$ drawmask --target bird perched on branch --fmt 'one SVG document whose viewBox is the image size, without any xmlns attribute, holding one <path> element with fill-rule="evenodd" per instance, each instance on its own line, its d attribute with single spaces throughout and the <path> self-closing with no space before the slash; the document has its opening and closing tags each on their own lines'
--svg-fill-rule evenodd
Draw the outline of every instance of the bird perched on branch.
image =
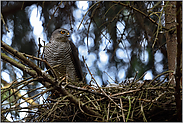
<svg viewBox="0 0 183 123">
<path fill-rule="evenodd" d="M 51 37 L 50 42 L 46 44 L 45 49 L 44 55 L 46 60 L 54 70 L 57 77 L 57 79 L 59 79 L 63 77 L 65 77 L 72 81 L 82 81 L 83 79 L 83 75 L 81 67 L 81 64 L 78 55 L 78 51 L 73 42 L 68 39 L 68 38 L 70 35 L 68 30 L 61 28 L 62 29 L 57 29 L 52 33 Z"/>
</svg>

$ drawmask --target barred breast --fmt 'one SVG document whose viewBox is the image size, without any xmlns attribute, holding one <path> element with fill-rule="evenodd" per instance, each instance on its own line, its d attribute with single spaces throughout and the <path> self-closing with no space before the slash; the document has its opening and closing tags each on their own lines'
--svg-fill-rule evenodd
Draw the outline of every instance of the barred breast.
<svg viewBox="0 0 183 123">
<path fill-rule="evenodd" d="M 58 79 L 64 76 L 68 76 L 69 79 L 73 81 L 77 80 L 76 79 L 76 72 L 74 64 L 72 58 L 72 51 L 71 46 L 69 42 L 70 41 L 63 41 L 65 42 L 59 41 L 52 41 L 46 45 L 45 50 L 44 56 L 47 61 L 55 71 L 57 75 Z"/>
</svg>

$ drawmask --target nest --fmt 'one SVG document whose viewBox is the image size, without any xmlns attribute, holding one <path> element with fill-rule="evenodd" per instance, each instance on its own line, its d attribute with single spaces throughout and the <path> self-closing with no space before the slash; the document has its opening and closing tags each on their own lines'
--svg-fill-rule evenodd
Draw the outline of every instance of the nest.
<svg viewBox="0 0 183 123">
<path fill-rule="evenodd" d="M 69 100 L 68 96 L 64 96 L 56 92 L 51 94 L 45 101 L 43 105 L 39 106 L 37 112 L 34 112 L 34 115 L 30 115 L 30 116 L 26 118 L 26 121 L 42 121 L 47 122 L 62 121 L 106 121 L 110 122 L 125 121 L 123 122 L 142 121 L 175 121 L 176 113 L 176 106 L 174 94 L 175 90 L 172 84 L 171 86 L 169 82 L 164 82 L 142 81 L 128 80 L 120 84 L 111 84 L 105 87 L 90 86 L 82 83 L 74 83 L 66 85 L 65 88 L 66 90 L 81 102 L 79 106 Z M 84 111 L 81 106 L 85 105 L 88 109 L 93 111 L 99 114 L 98 116 L 92 114 Z"/>
</svg>

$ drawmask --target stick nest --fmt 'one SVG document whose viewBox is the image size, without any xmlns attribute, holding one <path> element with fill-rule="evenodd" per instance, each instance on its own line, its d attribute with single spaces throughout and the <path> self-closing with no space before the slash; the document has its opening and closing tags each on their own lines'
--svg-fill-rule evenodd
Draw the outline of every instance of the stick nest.
<svg viewBox="0 0 183 123">
<path fill-rule="evenodd" d="M 49 122 L 58 121 L 107 121 L 111 122 L 123 121 L 127 122 L 138 121 L 175 121 L 176 113 L 176 106 L 174 94 L 175 90 L 173 86 L 168 82 L 156 82 L 145 80 L 147 81 L 136 81 L 132 79 L 126 81 L 119 84 L 110 84 L 105 87 L 97 87 L 76 82 L 65 86 L 65 89 L 76 98 L 80 100 L 80 105 L 78 106 L 70 101 L 67 96 L 63 96 L 63 95 L 53 91 L 49 97 L 45 100 L 44 104 L 39 106 L 37 111 L 32 115 L 26 118 L 26 121 L 45 121 Z M 81 105 L 85 105 L 89 109 L 101 115 L 96 116 L 84 111 L 81 107 Z"/>
</svg>

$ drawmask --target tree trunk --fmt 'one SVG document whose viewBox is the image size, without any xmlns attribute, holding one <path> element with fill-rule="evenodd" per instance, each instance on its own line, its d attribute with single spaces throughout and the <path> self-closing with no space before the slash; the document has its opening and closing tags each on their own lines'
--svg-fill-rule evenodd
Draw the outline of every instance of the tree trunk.
<svg viewBox="0 0 183 123">
<path fill-rule="evenodd" d="M 181 16 L 182 9 L 181 4 L 183 4 L 179 1 L 177 2 L 176 3 L 176 12 L 177 32 L 176 30 L 177 34 L 177 52 L 176 59 L 177 57 L 176 69 L 175 76 L 176 84 L 175 97 L 176 101 L 177 115 L 177 121 L 181 122 L 182 120 L 182 102 L 180 90 L 181 90 L 180 87 L 180 83 L 182 86 L 182 78 L 181 80 L 182 74 L 182 69 L 181 71 L 182 66 L 181 63 L 182 59 L 181 55 L 182 57 L 182 27 L 181 29 L 182 25 L 182 14 Z"/>
<path fill-rule="evenodd" d="M 165 12 L 165 27 L 170 30 L 166 31 L 166 36 L 167 50 L 168 64 L 168 68 L 169 70 L 173 70 L 175 71 L 176 58 L 177 50 L 177 45 L 176 32 L 175 34 L 176 28 L 176 2 L 174 1 L 166 1 L 165 4 L 166 7 Z M 172 77 L 171 84 L 175 84 L 175 80 L 173 76 L 171 75 L 173 74 L 169 74 L 169 79 L 171 79 Z"/>
</svg>

